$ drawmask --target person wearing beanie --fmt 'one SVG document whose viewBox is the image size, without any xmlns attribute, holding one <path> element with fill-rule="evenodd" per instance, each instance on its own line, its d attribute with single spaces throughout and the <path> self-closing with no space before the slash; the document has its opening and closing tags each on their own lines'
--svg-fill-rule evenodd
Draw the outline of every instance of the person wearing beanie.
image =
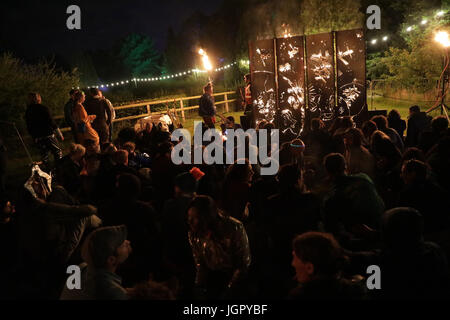
<svg viewBox="0 0 450 320">
<path fill-rule="evenodd" d="M 118 266 L 125 262 L 132 251 L 130 243 L 127 239 L 127 229 L 125 225 L 120 226 L 102 227 L 92 232 L 86 239 L 82 248 L 82 257 L 86 263 L 80 264 L 81 274 L 81 278 L 80 289 L 74 288 L 70 285 L 70 276 L 65 285 L 61 296 L 61 300 L 127 300 L 128 298 L 126 289 L 122 287 L 122 280 L 116 273 Z"/>
</svg>

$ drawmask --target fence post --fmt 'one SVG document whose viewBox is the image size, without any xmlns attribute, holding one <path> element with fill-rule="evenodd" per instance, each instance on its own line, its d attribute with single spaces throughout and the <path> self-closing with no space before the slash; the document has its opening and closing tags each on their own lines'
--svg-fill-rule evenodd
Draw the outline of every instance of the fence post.
<svg viewBox="0 0 450 320">
<path fill-rule="evenodd" d="M 151 113 L 151 109 L 149 104 L 146 105 L 147 113 L 149 116 Z"/>
<path fill-rule="evenodd" d="M 228 98 L 226 92 L 224 95 L 225 103 L 225 108 L 227 114 L 229 111 Z"/>
<path fill-rule="evenodd" d="M 180 101 L 180 104 L 181 116 L 183 120 L 184 123 L 185 120 L 185 116 L 183 106 L 183 101 L 182 99 L 178 100 Z"/>
</svg>

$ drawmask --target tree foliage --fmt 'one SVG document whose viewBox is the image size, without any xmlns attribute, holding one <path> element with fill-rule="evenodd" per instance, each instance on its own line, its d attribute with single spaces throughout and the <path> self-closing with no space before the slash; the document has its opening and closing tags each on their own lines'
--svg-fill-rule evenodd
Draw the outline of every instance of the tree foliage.
<svg viewBox="0 0 450 320">
<path fill-rule="evenodd" d="M 52 62 L 44 61 L 32 65 L 24 63 L 10 54 L 4 54 L 0 56 L 0 104 L 2 119 L 9 121 L 15 121 L 22 124 L 27 102 L 27 94 L 30 92 L 38 92 L 42 97 L 43 104 L 49 107 L 53 115 L 58 115 L 63 113 L 63 107 L 68 98 L 68 94 L 72 87 L 79 87 L 79 77 L 77 71 L 67 72 L 58 70 Z"/>
<path fill-rule="evenodd" d="M 425 91 L 434 87 L 443 69 L 443 57 L 445 53 L 444 48 L 433 39 L 437 30 L 445 30 L 450 33 L 450 20 L 448 14 L 440 18 L 436 18 L 437 7 L 424 7 L 425 3 L 421 2 L 416 5 L 423 9 L 415 12 L 408 9 L 405 14 L 405 19 L 404 23 L 400 25 L 400 31 L 405 43 L 405 47 L 396 47 L 392 46 L 384 53 L 384 57 L 376 57 L 374 62 L 368 62 L 369 69 L 368 73 L 377 73 L 370 67 L 378 65 L 377 61 L 387 67 L 380 76 L 403 86 L 417 89 L 421 91 Z M 406 31 L 407 27 L 412 25 L 416 26 L 409 32 Z M 419 24 L 423 20 L 427 20 L 427 24 L 423 25 Z"/>
<path fill-rule="evenodd" d="M 160 53 L 155 49 L 153 40 L 148 36 L 140 34 L 131 34 L 125 38 L 121 46 L 120 55 L 123 60 L 123 62 L 130 74 L 135 77 L 155 75 L 159 75 L 161 59 Z"/>
</svg>

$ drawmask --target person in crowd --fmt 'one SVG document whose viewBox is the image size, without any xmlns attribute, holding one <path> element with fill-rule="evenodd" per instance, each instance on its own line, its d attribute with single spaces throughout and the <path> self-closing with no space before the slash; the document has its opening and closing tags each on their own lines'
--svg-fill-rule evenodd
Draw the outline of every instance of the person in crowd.
<svg viewBox="0 0 450 320">
<path fill-rule="evenodd" d="M 138 171 L 128 165 L 128 151 L 122 149 L 117 151 L 116 151 L 112 157 L 114 163 L 113 167 L 106 171 L 102 171 L 101 174 L 97 175 L 96 184 L 98 189 L 97 191 L 100 198 L 104 200 L 114 197 L 115 193 L 117 180 L 120 175 L 126 173 L 131 174 L 137 177 L 139 176 Z"/>
<path fill-rule="evenodd" d="M 331 152 L 331 137 L 325 129 L 325 124 L 321 119 L 317 118 L 313 118 L 311 121 L 311 130 L 304 135 L 302 139 L 307 146 L 308 146 L 305 150 L 305 156 L 313 157 L 315 163 L 319 163 L 327 153 Z"/>
<path fill-rule="evenodd" d="M 62 156 L 62 152 L 56 136 L 63 142 L 64 137 L 54 121 L 48 108 L 42 104 L 42 100 L 40 94 L 36 93 L 29 93 L 28 98 L 29 102 L 25 114 L 25 118 L 28 131 L 39 149 L 43 163 L 47 170 L 50 170 L 49 157 L 49 153 L 52 153 L 56 163 Z"/>
<path fill-rule="evenodd" d="M 419 139 L 419 148 L 426 154 L 437 142 L 448 134 L 449 122 L 446 116 L 436 116 L 431 122 L 431 130 L 425 130 L 420 134 Z"/>
<path fill-rule="evenodd" d="M 425 130 L 429 129 L 431 121 L 430 117 L 424 112 L 421 112 L 419 106 L 416 105 L 409 108 L 409 114 L 407 126 L 407 133 L 405 143 L 407 147 L 414 147 L 418 145 L 419 141 L 420 134 Z"/>
<path fill-rule="evenodd" d="M 167 137 L 160 127 L 152 122 L 146 122 L 143 130 L 137 133 L 136 140 L 136 147 L 140 152 L 145 153 L 149 155 L 151 159 L 155 157 L 158 150 L 158 146 L 162 143 L 170 141 L 165 138 Z M 125 141 L 123 142 L 132 141 L 131 139 Z"/>
<path fill-rule="evenodd" d="M 427 161 L 432 170 L 432 174 L 436 179 L 440 186 L 444 188 L 445 190 L 450 191 L 450 136 L 447 136 L 443 138 L 429 151 L 429 155 Z"/>
<path fill-rule="evenodd" d="M 333 151 L 343 154 L 345 153 L 345 146 L 343 140 L 344 133 L 350 128 L 357 127 L 353 120 L 352 116 L 345 116 L 341 117 L 335 119 L 335 121 L 330 128 L 330 132 L 332 136 L 332 141 Z"/>
<path fill-rule="evenodd" d="M 406 121 L 402 119 L 400 114 L 398 110 L 394 109 L 392 109 L 388 114 L 387 118 L 388 122 L 388 127 L 394 129 L 402 139 L 403 141 L 404 137 L 404 133 L 406 129 Z"/>
<path fill-rule="evenodd" d="M 61 159 L 57 165 L 56 170 L 56 178 L 57 182 L 65 188 L 71 195 L 75 195 L 80 191 L 82 182 L 80 175 L 85 165 L 84 158 L 86 151 L 85 147 L 79 144 L 71 144 L 69 154 L 65 156 Z"/>
<path fill-rule="evenodd" d="M 242 129 L 242 126 L 239 124 L 235 123 L 235 120 L 233 116 L 229 116 L 225 118 L 227 119 L 223 125 L 221 125 L 223 135 L 226 135 L 229 129 L 237 130 L 238 129 Z"/>
<path fill-rule="evenodd" d="M 72 89 L 69 93 L 70 98 L 69 99 L 66 103 L 64 107 L 64 115 L 65 123 L 69 128 L 70 126 L 73 137 L 75 143 L 78 143 L 76 131 L 73 120 L 73 111 L 75 104 L 75 93 L 79 91 L 76 89 Z"/>
<path fill-rule="evenodd" d="M 447 199 L 445 191 L 433 182 L 429 180 L 428 175 L 429 168 L 426 164 L 418 160 L 413 159 L 405 162 L 402 167 L 402 175 L 405 185 L 398 197 L 397 207 L 409 207 L 417 209 L 423 217 L 425 224 L 425 233 L 442 231 L 450 227 L 450 217 L 446 211 L 441 209 L 446 207 Z"/>
<path fill-rule="evenodd" d="M 387 208 L 391 208 L 395 205 L 395 201 L 399 191 L 403 187 L 403 183 L 400 177 L 401 165 L 401 159 L 402 155 L 398 149 L 393 143 L 388 136 L 381 131 L 376 131 L 372 134 L 370 151 L 375 156 L 376 164 L 375 181 L 377 188 L 385 202 Z"/>
<path fill-rule="evenodd" d="M 345 159 L 343 154 L 333 153 L 328 155 L 324 159 L 324 165 L 332 184 L 332 188 L 323 200 L 322 209 L 322 214 L 325 230 L 331 233 L 337 238 L 341 245 L 347 248 L 359 245 L 361 239 L 366 240 L 366 233 L 358 232 L 363 229 L 368 230 L 380 229 L 381 221 L 381 217 L 385 207 L 383 201 L 379 195 L 373 182 L 366 174 L 348 175 Z"/>
<path fill-rule="evenodd" d="M 291 254 L 290 244 L 295 236 L 305 232 L 318 230 L 320 217 L 320 200 L 314 195 L 305 191 L 302 172 L 296 165 L 291 164 L 281 166 L 278 174 L 279 188 L 279 192 L 273 195 L 269 196 L 266 209 L 268 218 L 268 226 L 269 234 L 273 248 L 273 259 L 278 262 L 276 267 L 276 271 L 274 277 L 281 286 L 284 284 L 286 289 L 293 275 L 290 268 Z M 282 295 L 283 289 L 282 288 L 279 294 Z"/>
<path fill-rule="evenodd" d="M 449 275 L 447 258 L 441 248 L 435 243 L 424 240 L 424 220 L 422 216 L 416 209 L 405 207 L 399 207 L 388 210 L 384 213 L 382 221 L 382 242 L 380 250 L 348 253 L 353 266 L 357 266 L 354 271 L 364 273 L 369 265 L 378 265 L 382 273 L 381 280 L 381 290 L 373 290 L 369 296 L 374 299 L 391 300 L 408 300 L 449 299 Z"/>
<path fill-rule="evenodd" d="M 169 284 L 165 283 L 157 282 L 150 280 L 138 284 L 131 288 L 127 289 L 127 292 L 131 300 L 162 300 L 166 301 L 171 300 L 176 300 L 176 288 L 171 288 Z"/>
<path fill-rule="evenodd" d="M 422 150 L 418 148 L 414 147 L 410 147 L 412 148 L 407 148 L 404 152 L 402 156 L 401 163 L 403 164 L 405 161 L 414 159 L 417 160 L 424 162 L 426 162 L 426 158 Z"/>
<path fill-rule="evenodd" d="M 283 143 L 279 151 L 279 161 L 281 165 L 290 164 L 296 164 L 299 168 L 303 168 L 304 162 L 304 152 L 306 148 L 305 144 L 302 140 L 297 138 L 289 142 Z"/>
<path fill-rule="evenodd" d="M 114 157 L 115 153 L 118 151 L 116 146 L 114 144 L 110 143 L 107 147 L 106 144 L 103 148 L 103 152 L 100 156 L 100 161 L 98 173 L 100 175 L 102 175 L 106 174 L 111 171 L 114 167 L 116 163 L 115 164 Z"/>
<path fill-rule="evenodd" d="M 122 285 L 122 279 L 117 273 L 118 267 L 124 263 L 132 252 L 131 244 L 127 237 L 127 229 L 124 225 L 99 228 L 92 232 L 86 239 L 83 245 L 82 256 L 85 262 L 80 265 L 81 271 L 81 280 L 80 289 L 76 290 L 71 290 L 66 282 L 60 298 L 62 300 L 128 300 L 129 298 L 127 291 Z"/>
<path fill-rule="evenodd" d="M 110 110 L 111 117 L 106 119 L 106 120 L 109 125 L 109 140 L 112 141 L 113 135 L 113 122 L 116 118 L 116 113 L 114 108 L 110 100 L 106 98 L 101 90 L 99 90 L 98 93 L 100 97 L 104 99 L 107 105 Z"/>
<path fill-rule="evenodd" d="M 293 240 L 292 261 L 292 266 L 295 270 L 298 286 L 290 292 L 288 298 L 292 300 L 361 300 L 366 298 L 365 282 L 361 281 L 352 281 L 352 279 L 346 279 L 343 275 L 343 267 L 346 261 L 343 251 L 336 239 L 331 234 L 318 232 L 308 232 L 298 236 Z"/>
<path fill-rule="evenodd" d="M 397 133 L 397 131 L 389 127 L 388 126 L 388 121 L 386 117 L 382 115 L 377 115 L 379 116 L 373 116 L 371 120 L 375 122 L 377 124 L 377 128 L 388 136 L 397 148 L 402 152 L 404 148 L 404 145 L 402 137 Z"/>
<path fill-rule="evenodd" d="M 149 156 L 147 154 L 136 151 L 136 147 L 135 143 L 131 142 L 126 142 L 122 147 L 123 147 L 123 149 L 128 151 L 128 165 L 132 168 L 138 170 L 145 167 L 147 168 L 151 167 L 151 160 Z"/>
<path fill-rule="evenodd" d="M 225 178 L 223 186 L 222 198 L 220 202 L 220 206 L 224 213 L 240 221 L 245 221 L 248 216 L 249 193 L 251 185 L 251 181 L 254 173 L 252 167 L 247 159 L 245 159 L 245 163 L 241 164 L 237 161 L 228 168 Z"/>
<path fill-rule="evenodd" d="M 196 272 L 195 285 L 198 298 L 207 297 L 211 299 L 230 297 L 236 298 L 245 279 L 246 274 L 251 262 L 248 239 L 245 229 L 242 223 L 235 219 L 229 216 L 224 216 L 220 213 L 215 204 L 213 199 L 207 196 L 198 196 L 193 199 L 188 208 L 188 220 L 189 228 L 188 237 L 196 267 Z"/>
<path fill-rule="evenodd" d="M 25 280 L 30 282 L 22 285 L 40 290 L 43 296 L 49 298 L 56 294 L 66 271 L 65 266 L 77 248 L 86 230 L 99 227 L 102 221 L 96 216 L 97 208 L 91 205 L 81 205 L 71 197 L 62 187 L 54 186 L 50 188 L 51 177 L 44 172 L 38 170 L 29 180 L 23 190 L 17 211 L 18 215 L 18 227 L 20 231 L 18 239 L 19 246 L 18 253 L 19 263 L 18 270 L 27 269 L 30 264 L 34 266 L 34 272 Z"/>
<path fill-rule="evenodd" d="M 365 146 L 371 151 L 370 147 L 371 139 L 372 136 L 374 132 L 378 130 L 376 123 L 370 120 L 367 121 L 362 124 L 362 131 L 364 135 L 364 140 L 363 145 Z"/>
<path fill-rule="evenodd" d="M 172 273 L 176 275 L 180 282 L 181 286 L 180 297 L 189 297 L 192 293 L 193 285 L 195 277 L 195 271 L 192 253 L 188 240 L 188 232 L 189 228 L 186 213 L 191 202 L 195 198 L 199 177 L 196 178 L 194 171 L 180 173 L 175 178 L 175 183 L 174 198 L 166 201 L 164 205 L 162 217 L 162 233 L 164 241 L 164 254 L 168 267 Z"/>
<path fill-rule="evenodd" d="M 372 180 L 375 176 L 375 159 L 371 153 L 362 145 L 363 138 L 363 134 L 361 130 L 357 128 L 349 128 L 344 135 L 344 143 L 346 147 L 345 155 L 345 159 L 347 164 L 347 170 L 349 174 L 366 173 Z"/>
<path fill-rule="evenodd" d="M 152 160 L 152 164 L 151 169 L 152 173 L 152 177 L 154 180 L 154 186 L 156 190 L 156 194 L 157 202 L 156 206 L 157 210 L 161 210 L 163 205 L 165 201 L 173 197 L 174 184 L 174 180 L 177 174 L 180 173 L 181 167 L 175 166 L 171 159 L 171 153 L 173 146 L 171 142 L 166 142 L 159 145 L 154 158 Z"/>
<path fill-rule="evenodd" d="M 83 105 L 85 99 L 85 95 L 83 91 L 79 91 L 74 94 L 75 101 L 75 105 L 73 111 L 73 121 L 76 129 L 78 140 L 82 145 L 86 145 L 86 140 L 93 140 L 95 145 L 99 145 L 100 140 L 97 131 L 92 128 L 91 122 L 95 120 L 96 115 L 88 115 Z"/>
<path fill-rule="evenodd" d="M 204 122 L 208 128 L 214 128 L 216 119 L 215 118 L 216 112 L 216 108 L 214 104 L 214 97 L 212 96 L 213 92 L 213 87 L 212 83 L 209 83 L 203 87 L 203 94 L 200 99 L 199 106 L 199 114 L 203 119 Z"/>
<path fill-rule="evenodd" d="M 105 204 L 99 207 L 99 214 L 105 226 L 125 225 L 129 233 L 129 239 L 133 244 L 133 251 L 126 262 L 121 267 L 120 273 L 129 285 L 135 284 L 140 281 L 146 280 L 149 274 L 157 272 L 160 265 L 162 244 L 161 243 L 160 226 L 157 220 L 156 212 L 151 205 L 139 200 L 142 189 L 140 179 L 135 175 L 127 173 L 121 173 L 117 179 L 116 196 Z"/>
<path fill-rule="evenodd" d="M 244 108 L 244 113 L 251 113 L 252 111 L 252 104 L 251 85 L 251 75 L 249 74 L 245 74 L 244 76 L 245 86 L 244 91 L 245 89 L 244 99 L 242 102 L 243 110 Z"/>
<path fill-rule="evenodd" d="M 88 115 L 95 115 L 95 119 L 93 120 L 92 125 L 93 129 L 98 133 L 100 145 L 102 145 L 107 142 L 110 142 L 110 125 L 112 121 L 112 115 L 111 111 L 112 109 L 110 105 L 102 95 L 100 90 L 97 88 L 90 88 L 90 97 L 85 101 L 84 106 L 86 111 Z"/>
</svg>

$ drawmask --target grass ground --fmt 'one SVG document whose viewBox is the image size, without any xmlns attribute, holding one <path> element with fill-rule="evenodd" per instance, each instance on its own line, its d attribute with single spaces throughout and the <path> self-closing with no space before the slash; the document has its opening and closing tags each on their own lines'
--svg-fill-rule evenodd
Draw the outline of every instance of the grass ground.
<svg viewBox="0 0 450 320">
<path fill-rule="evenodd" d="M 398 110 L 403 119 L 407 119 L 409 112 L 409 106 L 416 105 L 420 106 L 422 111 L 426 111 L 432 104 L 429 103 L 425 104 L 421 102 L 412 101 L 404 99 L 400 100 L 401 99 L 396 99 L 388 98 L 375 95 L 372 100 L 369 95 L 367 99 L 368 109 L 371 110 L 387 110 L 388 112 L 393 109 Z M 429 113 L 430 116 L 434 117 L 440 115 L 440 111 L 438 107 L 438 109 Z"/>
</svg>

